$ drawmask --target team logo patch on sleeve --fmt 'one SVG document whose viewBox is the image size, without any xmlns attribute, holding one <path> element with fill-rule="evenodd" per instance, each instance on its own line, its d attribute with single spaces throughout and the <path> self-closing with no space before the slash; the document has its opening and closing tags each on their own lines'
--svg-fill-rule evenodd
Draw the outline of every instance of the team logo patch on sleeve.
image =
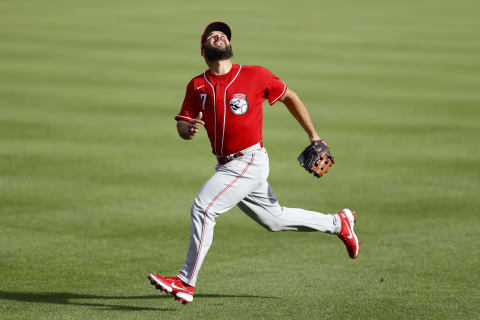
<svg viewBox="0 0 480 320">
<path fill-rule="evenodd" d="M 247 96 L 244 94 L 234 94 L 232 99 L 230 100 L 229 105 L 231 109 L 232 112 L 237 115 L 241 115 L 245 114 L 248 110 L 249 109 L 249 105 L 247 101 Z"/>
</svg>

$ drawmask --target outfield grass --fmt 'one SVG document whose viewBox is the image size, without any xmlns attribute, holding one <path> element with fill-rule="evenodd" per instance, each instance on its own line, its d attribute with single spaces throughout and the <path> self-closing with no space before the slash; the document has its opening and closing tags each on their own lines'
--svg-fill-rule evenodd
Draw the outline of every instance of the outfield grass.
<svg viewBox="0 0 480 320">
<path fill-rule="evenodd" d="M 287 3 L 243 1 L 231 4 L 207 0 L 164 3 L 160 1 L 23 1 L 3 0 L 0 4 L 0 319 L 413 319 L 478 319 L 480 310 L 479 200 L 480 180 L 480 58 L 478 1 L 296 1 Z M 316 233 L 268 233 L 235 208 L 218 219 L 212 248 L 201 271 L 193 303 L 188 308 L 155 291 L 147 280 L 147 273 L 175 274 L 183 262 L 189 235 L 189 208 L 196 191 L 213 172 L 215 163 L 204 131 L 195 141 L 186 142 L 177 137 L 173 118 L 182 101 L 187 82 L 206 68 L 199 54 L 199 41 L 203 26 L 215 19 L 227 20 L 233 28 L 234 62 L 266 66 L 283 79 L 307 103 L 319 132 L 329 144 L 337 161 L 330 174 L 318 181 L 300 170 L 295 158 L 307 142 L 304 133 L 281 104 L 265 109 L 265 143 L 271 158 L 270 181 L 281 204 L 332 213 L 347 206 L 358 210 L 357 234 L 363 242 L 359 259 L 351 262 L 337 237 Z"/>
</svg>

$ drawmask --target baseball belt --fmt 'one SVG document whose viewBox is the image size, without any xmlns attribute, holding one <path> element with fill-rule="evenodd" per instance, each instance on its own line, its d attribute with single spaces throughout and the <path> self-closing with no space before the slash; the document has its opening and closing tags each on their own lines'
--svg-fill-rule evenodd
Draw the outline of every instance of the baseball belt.
<svg viewBox="0 0 480 320">
<path fill-rule="evenodd" d="M 221 156 L 217 155 L 216 156 L 218 163 L 222 165 L 227 163 L 241 156 L 242 156 L 252 150 L 259 149 L 263 148 L 263 143 L 262 141 L 252 146 L 234 153 L 225 156 Z"/>
</svg>

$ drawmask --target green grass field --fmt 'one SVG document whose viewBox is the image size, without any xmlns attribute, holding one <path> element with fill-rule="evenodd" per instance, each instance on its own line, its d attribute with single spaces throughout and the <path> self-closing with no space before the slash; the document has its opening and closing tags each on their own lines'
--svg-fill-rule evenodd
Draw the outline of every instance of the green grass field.
<svg viewBox="0 0 480 320">
<path fill-rule="evenodd" d="M 478 1 L 319 1 L 265 2 L 248 0 L 234 3 L 210 1 L 24 1 L 2 0 L 0 4 L 0 319 L 438 319 L 480 319 L 480 194 L 480 26 Z M 264 137 L 271 161 L 270 181 L 282 205 L 333 213 L 347 206 L 358 210 L 357 233 L 363 242 L 360 257 L 352 262 L 337 237 L 318 233 L 268 233 L 236 208 L 217 219 L 214 242 L 201 271 L 193 303 L 186 307 L 154 289 L 146 279 L 149 272 L 174 275 L 183 262 L 189 238 L 189 206 L 199 188 L 214 171 L 215 164 L 205 132 L 193 141 L 183 141 L 177 135 L 173 118 L 180 108 L 187 82 L 206 68 L 199 51 L 200 36 L 206 23 L 219 19 L 229 22 L 233 30 L 232 44 L 236 63 L 267 66 L 297 92 L 309 108 L 320 135 L 329 143 L 337 162 L 328 175 L 317 181 L 303 172 L 295 159 L 308 140 L 282 103 L 264 109 Z"/>
</svg>

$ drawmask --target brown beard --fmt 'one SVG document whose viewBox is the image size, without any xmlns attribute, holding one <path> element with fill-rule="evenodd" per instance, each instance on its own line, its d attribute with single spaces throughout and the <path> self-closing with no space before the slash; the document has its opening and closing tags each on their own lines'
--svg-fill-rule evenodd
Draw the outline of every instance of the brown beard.
<svg viewBox="0 0 480 320">
<path fill-rule="evenodd" d="M 204 45 L 205 58 L 209 61 L 213 62 L 214 61 L 225 60 L 229 59 L 234 56 L 233 55 L 233 51 L 231 45 L 229 44 L 230 45 L 223 47 L 225 48 L 218 48 L 208 45 Z"/>
</svg>

